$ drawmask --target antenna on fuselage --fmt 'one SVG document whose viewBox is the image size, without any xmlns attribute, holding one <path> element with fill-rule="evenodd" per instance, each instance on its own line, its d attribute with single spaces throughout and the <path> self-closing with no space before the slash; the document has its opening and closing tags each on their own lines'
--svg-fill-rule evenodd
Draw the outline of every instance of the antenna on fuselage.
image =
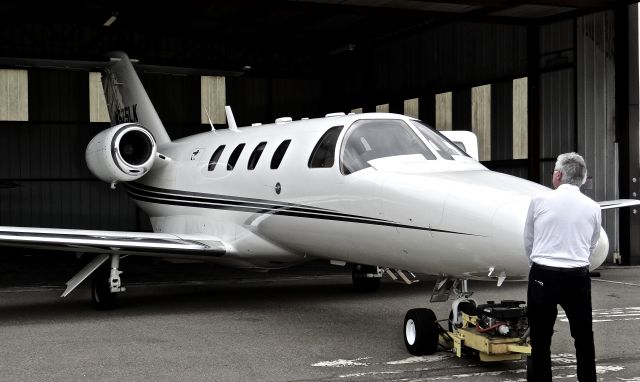
<svg viewBox="0 0 640 382">
<path fill-rule="evenodd" d="M 225 111 L 227 119 L 228 127 L 230 130 L 238 132 L 239 131 L 235 120 L 230 106 L 226 105 L 228 106 L 225 106 Z"/>
<path fill-rule="evenodd" d="M 207 109 L 206 105 L 204 109 L 208 119 L 209 123 L 211 127 L 211 131 L 215 133 L 216 131 L 216 130 L 213 124 L 208 111 L 208 107 Z"/>
</svg>

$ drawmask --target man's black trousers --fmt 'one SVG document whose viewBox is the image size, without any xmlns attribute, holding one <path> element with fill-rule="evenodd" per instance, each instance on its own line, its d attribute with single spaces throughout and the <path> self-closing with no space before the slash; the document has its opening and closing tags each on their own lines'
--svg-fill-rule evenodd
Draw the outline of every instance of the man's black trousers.
<svg viewBox="0 0 640 382">
<path fill-rule="evenodd" d="M 588 268 L 573 268 L 569 269 L 541 266 L 534 263 L 530 271 L 528 289 L 528 312 L 532 350 L 532 354 L 528 363 L 527 378 L 529 382 L 552 382 L 550 349 L 553 330 L 557 315 L 557 304 L 563 308 L 569 321 L 571 335 L 574 339 L 577 361 L 577 376 L 579 382 L 593 382 L 597 381 L 595 369 L 595 354 L 592 324 L 591 283 Z"/>
</svg>

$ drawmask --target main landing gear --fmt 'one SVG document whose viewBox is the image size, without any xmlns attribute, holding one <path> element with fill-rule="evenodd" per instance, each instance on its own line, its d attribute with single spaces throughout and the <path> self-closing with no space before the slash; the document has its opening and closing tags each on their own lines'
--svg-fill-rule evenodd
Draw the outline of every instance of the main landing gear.
<svg viewBox="0 0 640 382">
<path fill-rule="evenodd" d="M 123 272 L 119 270 L 119 265 L 120 255 L 111 255 L 111 264 L 110 268 L 102 267 L 93 273 L 92 280 L 91 294 L 92 298 L 92 307 L 97 310 L 111 310 L 117 308 L 117 292 L 123 292 L 126 290 L 121 284 L 120 274 Z"/>
<path fill-rule="evenodd" d="M 370 293 L 377 291 L 379 288 L 382 277 L 384 273 L 383 269 L 379 267 L 359 264 L 352 264 L 352 278 L 354 290 L 359 292 Z"/>
<path fill-rule="evenodd" d="M 531 348 L 528 341 L 529 334 L 526 305 L 523 301 L 504 300 L 499 303 L 490 301 L 482 305 L 477 305 L 476 301 L 470 298 L 472 293 L 468 290 L 466 280 L 453 280 L 448 283 L 446 279 L 436 284 L 432 298 L 441 301 L 443 295 L 441 288 L 453 289 L 457 297 L 453 302 L 448 321 L 448 330 L 443 329 L 433 311 L 425 308 L 411 309 L 405 314 L 403 334 L 406 348 L 412 354 L 418 356 L 436 353 L 438 346 L 455 353 L 459 358 L 464 354 L 476 355 L 481 361 L 521 360 L 524 355 L 531 355 Z M 444 295 L 448 297 L 448 291 Z"/>
<path fill-rule="evenodd" d="M 410 285 L 417 282 L 416 275 L 408 271 L 408 275 L 401 270 L 358 264 L 352 264 L 352 277 L 354 289 L 359 292 L 369 293 L 377 291 L 380 285 L 381 280 L 384 274 L 387 274 L 392 280 Z"/>
</svg>

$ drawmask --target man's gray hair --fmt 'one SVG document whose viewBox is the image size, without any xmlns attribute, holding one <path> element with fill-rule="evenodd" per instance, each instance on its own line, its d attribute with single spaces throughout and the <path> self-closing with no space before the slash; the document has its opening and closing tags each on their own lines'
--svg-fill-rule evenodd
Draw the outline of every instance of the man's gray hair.
<svg viewBox="0 0 640 382">
<path fill-rule="evenodd" d="M 569 153 L 565 153 L 558 156 L 555 166 L 555 170 L 561 171 L 563 175 L 561 182 L 561 184 L 571 184 L 580 187 L 586 182 L 587 176 L 587 170 L 585 162 L 582 156 L 574 152 Z"/>
</svg>

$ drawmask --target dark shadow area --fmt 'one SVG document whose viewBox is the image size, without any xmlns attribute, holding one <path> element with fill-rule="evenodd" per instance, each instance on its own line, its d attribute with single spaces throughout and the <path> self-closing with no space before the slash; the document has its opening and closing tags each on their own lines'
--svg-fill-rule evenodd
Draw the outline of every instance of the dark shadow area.
<svg viewBox="0 0 640 382">
<path fill-rule="evenodd" d="M 138 256 L 122 257 L 120 267 L 123 272 L 122 279 L 128 283 L 135 283 L 151 281 L 157 282 L 194 280 L 242 279 L 263 278 L 267 275 L 291 275 L 346 274 L 350 275 L 351 269 L 347 267 L 332 266 L 326 261 L 315 261 L 288 268 L 264 272 L 227 268 L 208 263 L 186 262 L 173 262 L 158 258 Z M 62 286 L 93 258 L 94 254 L 87 254 L 80 256 L 70 252 L 62 252 L 15 248 L 0 248 L 0 287 L 37 286 Z"/>
<path fill-rule="evenodd" d="M 63 289 L 39 289 L 0 293 L 0 326 L 34 324 L 55 321 L 73 322 L 77 321 L 149 316 L 171 314 L 213 313 L 237 312 L 240 320 L 245 318 L 271 314 L 275 311 L 294 309 L 301 312 L 322 309 L 324 305 L 347 304 L 353 307 L 353 313 L 370 304 L 378 304 L 380 299 L 400 297 L 422 299 L 432 286 L 428 283 L 412 286 L 408 286 L 391 282 L 384 282 L 377 293 L 358 293 L 352 290 L 351 279 L 337 275 L 332 277 L 281 277 L 271 281 L 267 278 L 253 281 L 241 280 L 232 280 L 212 282 L 155 283 L 151 282 L 131 285 L 128 290 L 120 295 L 118 309 L 110 311 L 95 311 L 90 306 L 90 290 L 86 287 L 81 287 L 64 300 L 58 297 Z M 30 294 L 26 298 L 20 297 L 21 294 Z"/>
</svg>

